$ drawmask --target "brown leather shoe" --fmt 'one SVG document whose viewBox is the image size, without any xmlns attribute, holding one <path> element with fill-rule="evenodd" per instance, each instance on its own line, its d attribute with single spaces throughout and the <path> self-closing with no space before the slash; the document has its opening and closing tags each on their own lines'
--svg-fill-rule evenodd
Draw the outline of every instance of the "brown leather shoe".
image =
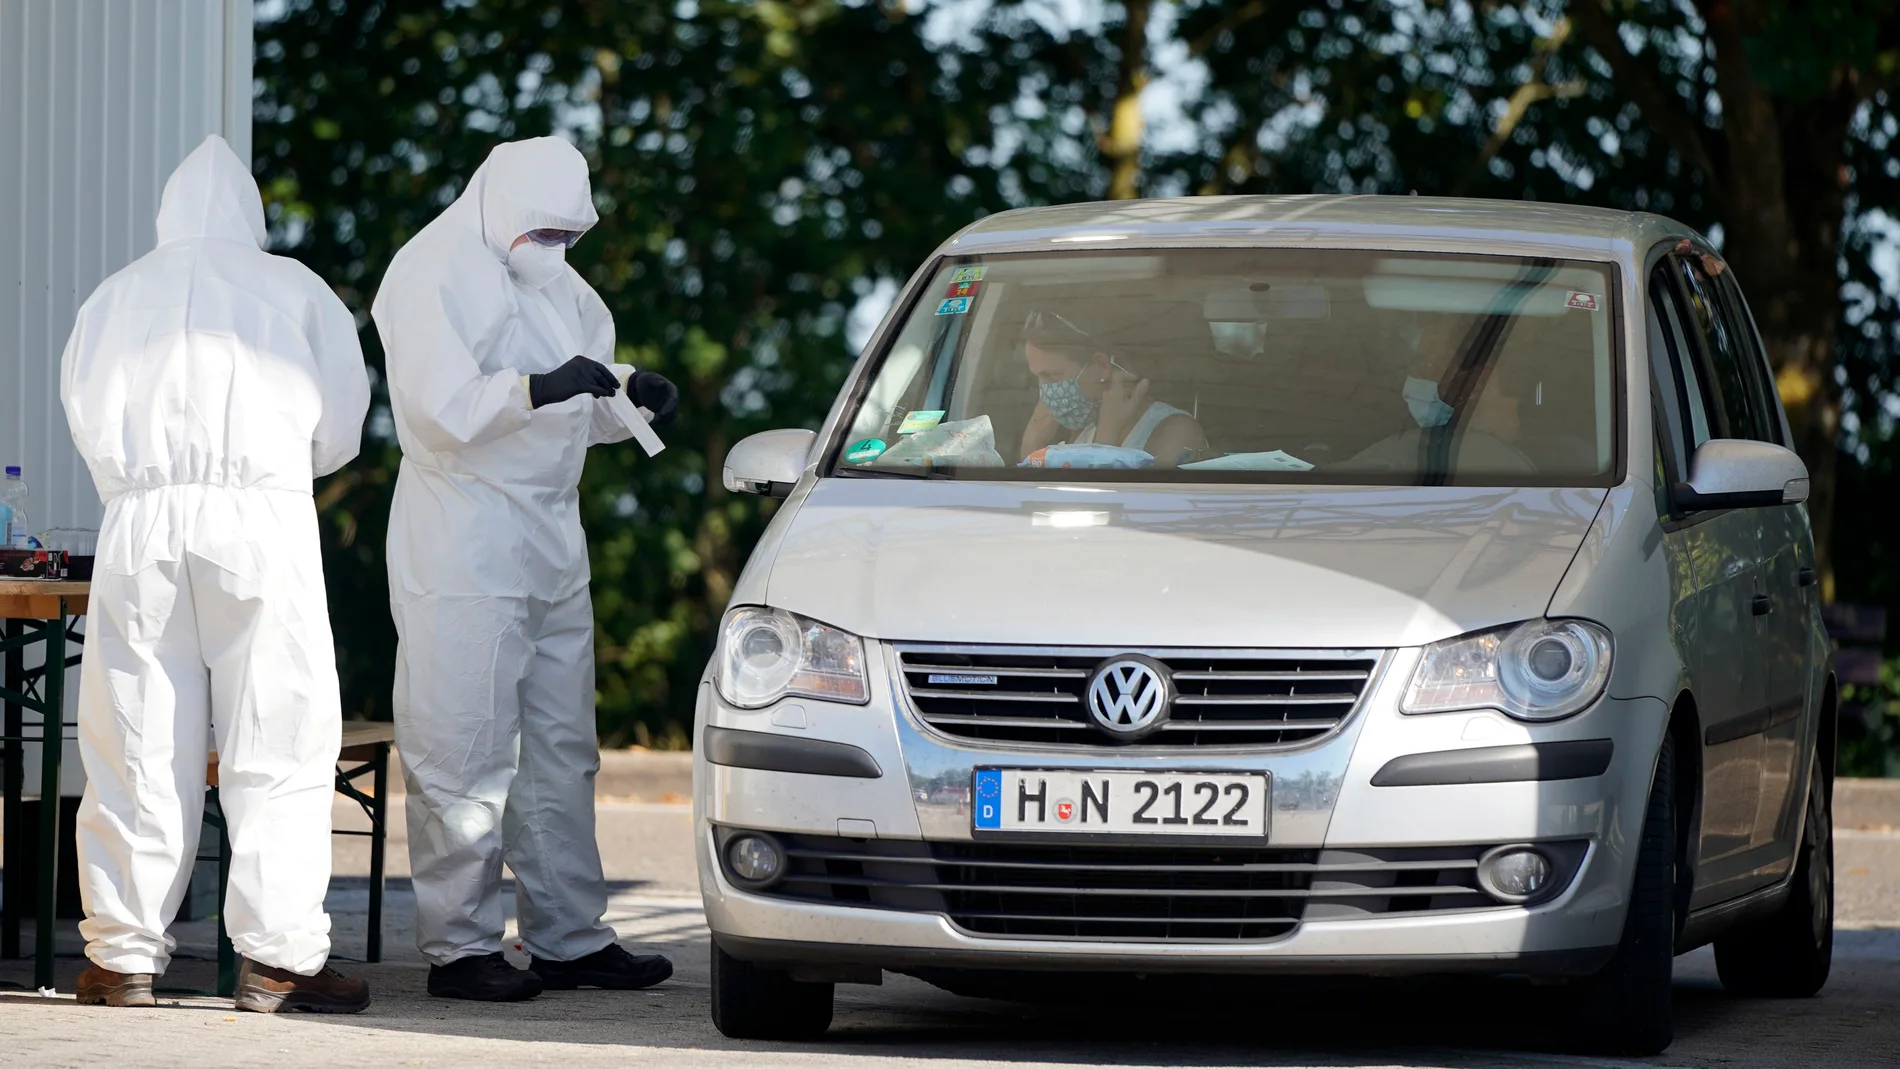
<svg viewBox="0 0 1900 1069">
<path fill-rule="evenodd" d="M 266 1013 L 298 1011 L 322 1013 L 356 1013 L 366 1008 L 370 1001 L 368 983 L 361 978 L 348 976 L 327 965 L 313 976 L 303 976 L 243 958 L 238 972 L 235 1005 L 238 1010 Z"/>
<path fill-rule="evenodd" d="M 79 974 L 77 985 L 77 1002 L 82 1005 L 103 1005 L 117 1007 L 153 1007 L 157 1005 L 153 990 L 154 975 L 147 973 L 122 973 L 109 970 L 96 965 L 90 965 Z"/>
</svg>

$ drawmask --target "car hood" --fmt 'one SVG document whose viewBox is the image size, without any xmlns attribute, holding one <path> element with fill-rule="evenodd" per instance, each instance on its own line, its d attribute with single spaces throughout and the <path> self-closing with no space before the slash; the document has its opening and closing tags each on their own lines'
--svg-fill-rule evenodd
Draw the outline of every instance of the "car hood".
<svg viewBox="0 0 1900 1069">
<path fill-rule="evenodd" d="M 822 478 L 780 519 L 765 546 L 764 597 L 769 603 L 869 637 L 900 641 L 1153 647 L 1389 648 L 1414 645 L 1542 614 L 1607 493 L 1600 489 L 1409 487 L 1092 487 L 864 478 Z"/>
</svg>

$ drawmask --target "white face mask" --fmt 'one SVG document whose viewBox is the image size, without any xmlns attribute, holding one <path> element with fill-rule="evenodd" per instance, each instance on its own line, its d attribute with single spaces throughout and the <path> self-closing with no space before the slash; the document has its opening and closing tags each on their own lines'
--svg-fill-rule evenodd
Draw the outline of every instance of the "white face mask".
<svg viewBox="0 0 1900 1069">
<path fill-rule="evenodd" d="M 1402 394 L 1416 422 L 1422 429 L 1442 426 L 1449 422 L 1454 413 L 1454 408 L 1439 397 L 1436 381 L 1409 376 L 1405 380 Z"/>
<path fill-rule="evenodd" d="M 565 266 L 565 248 L 558 246 L 548 247 L 529 240 L 516 246 L 509 251 L 507 260 L 508 268 L 515 279 L 525 285 L 538 289 L 547 286 L 561 275 Z"/>
</svg>

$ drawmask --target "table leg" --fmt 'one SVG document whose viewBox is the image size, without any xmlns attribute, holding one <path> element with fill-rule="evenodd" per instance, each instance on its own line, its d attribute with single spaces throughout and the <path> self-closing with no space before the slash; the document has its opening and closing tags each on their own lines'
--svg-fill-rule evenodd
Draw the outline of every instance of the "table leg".
<svg viewBox="0 0 1900 1069">
<path fill-rule="evenodd" d="M 387 802 L 389 743 L 378 743 L 375 749 L 373 778 L 374 804 L 372 819 L 366 962 L 380 963 L 382 951 L 382 919 L 384 884 L 384 859 L 387 822 L 389 815 Z"/>
<path fill-rule="evenodd" d="M 20 956 L 20 922 L 25 893 L 23 881 L 25 826 L 22 811 L 24 771 L 23 708 L 12 701 L 4 701 L 4 722 L 0 731 L 7 739 L 0 747 L 0 777 L 4 782 L 4 826 L 0 833 L 4 836 L 3 883 L 0 887 L 0 957 L 14 959 Z M 17 694 L 25 690 L 23 649 L 11 648 L 4 653 L 4 688 Z M 3 634 L 8 640 L 24 636 L 25 625 L 19 620 L 5 620 Z"/>
<path fill-rule="evenodd" d="M 208 787 L 206 800 L 207 812 L 218 832 L 217 919 L 217 958 L 218 964 L 217 995 L 228 997 L 235 995 L 237 968 L 234 949 L 230 941 L 226 924 L 227 887 L 229 878 L 231 846 L 229 829 L 217 787 Z"/>
<path fill-rule="evenodd" d="M 63 690 L 66 654 L 66 624 L 62 597 L 60 618 L 47 625 L 45 644 L 45 668 L 42 685 L 42 756 L 39 890 L 36 923 L 35 983 L 38 988 L 51 990 L 54 986 L 54 948 L 56 924 L 60 818 L 60 764 L 63 747 Z"/>
</svg>

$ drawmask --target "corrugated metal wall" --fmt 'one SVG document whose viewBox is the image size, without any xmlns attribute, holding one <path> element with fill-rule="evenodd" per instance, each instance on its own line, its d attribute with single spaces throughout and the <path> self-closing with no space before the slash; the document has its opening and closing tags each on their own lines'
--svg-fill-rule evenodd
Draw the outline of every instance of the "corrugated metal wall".
<svg viewBox="0 0 1900 1069">
<path fill-rule="evenodd" d="M 154 246 L 158 198 L 171 169 L 209 133 L 224 135 L 243 158 L 249 159 L 252 88 L 252 0 L 0 0 L 0 463 L 24 465 L 33 494 L 32 525 L 98 527 L 100 508 L 89 474 L 72 447 L 58 395 L 58 363 L 78 307 L 99 282 Z"/>
<path fill-rule="evenodd" d="M 250 155 L 253 0 L 0 0 L 0 464 L 22 464 L 33 491 L 33 527 L 98 527 L 102 511 L 88 472 L 73 448 L 58 395 L 58 364 L 78 308 L 102 280 L 154 246 L 157 203 L 168 173 L 208 134 L 221 133 L 245 159 Z M 78 795 L 85 782 L 74 742 L 67 742 L 61 766 L 61 794 Z M 26 794 L 39 794 L 39 761 L 29 758 Z M 76 669 L 67 677 L 67 719 L 71 719 L 79 682 Z"/>
</svg>

